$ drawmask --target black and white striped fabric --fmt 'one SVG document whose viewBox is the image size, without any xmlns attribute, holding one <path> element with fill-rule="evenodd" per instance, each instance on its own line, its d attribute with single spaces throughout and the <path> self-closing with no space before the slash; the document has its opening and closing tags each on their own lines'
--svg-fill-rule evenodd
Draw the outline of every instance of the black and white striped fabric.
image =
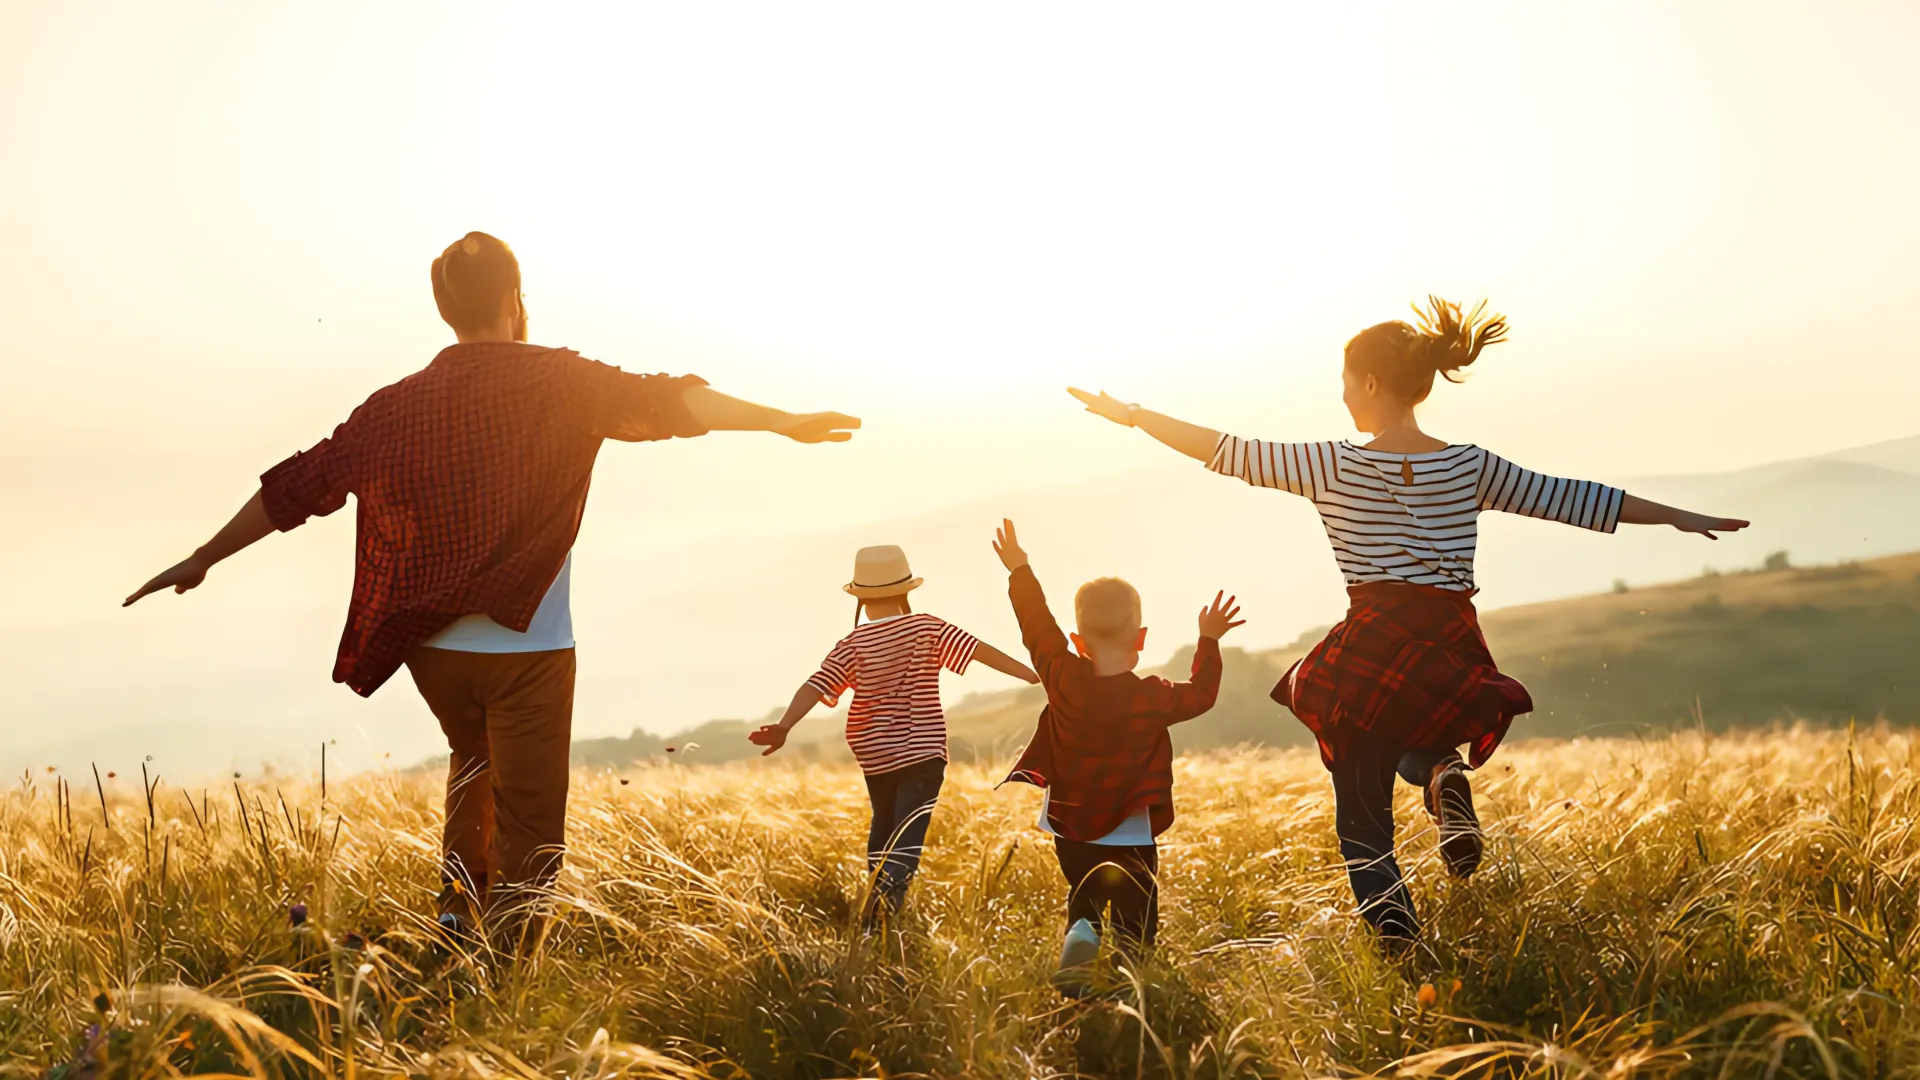
<svg viewBox="0 0 1920 1080">
<path fill-rule="evenodd" d="M 1473 591 L 1478 513 L 1493 510 L 1558 522 L 1601 532 L 1616 530 L 1625 492 L 1605 484 L 1552 477 L 1526 470 L 1480 447 L 1465 444 L 1413 455 L 1366 449 L 1347 442 L 1277 443 L 1223 436 L 1208 468 L 1256 486 L 1287 491 L 1310 499 L 1320 514 L 1345 580 L 1350 584 L 1400 581 L 1458 591 Z"/>
</svg>

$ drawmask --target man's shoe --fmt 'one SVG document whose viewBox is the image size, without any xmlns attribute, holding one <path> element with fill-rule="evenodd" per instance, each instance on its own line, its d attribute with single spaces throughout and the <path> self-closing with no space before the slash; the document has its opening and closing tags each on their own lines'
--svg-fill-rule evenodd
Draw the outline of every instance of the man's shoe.
<svg viewBox="0 0 1920 1080">
<path fill-rule="evenodd" d="M 1447 872 L 1457 878 L 1467 878 L 1476 871 L 1483 855 L 1483 834 L 1475 811 L 1471 787 L 1466 768 L 1456 759 L 1435 768 L 1426 791 L 1426 807 L 1437 823 L 1440 853 Z"/>
<path fill-rule="evenodd" d="M 1098 957 L 1100 942 L 1099 932 L 1089 920 L 1081 919 L 1074 922 L 1067 932 L 1059 962 L 1053 981 L 1063 994 L 1070 997 L 1080 997 L 1090 988 L 1093 963 Z"/>
</svg>

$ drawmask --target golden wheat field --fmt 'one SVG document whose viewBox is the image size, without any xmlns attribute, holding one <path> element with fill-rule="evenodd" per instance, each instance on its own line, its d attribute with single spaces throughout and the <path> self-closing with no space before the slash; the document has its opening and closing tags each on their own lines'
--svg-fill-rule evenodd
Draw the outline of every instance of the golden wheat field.
<svg viewBox="0 0 1920 1080">
<path fill-rule="evenodd" d="M 205 791 L 130 778 L 27 776 L 0 800 L 0 1050 L 8 1075 L 147 1077 L 213 1073 L 271 1076 L 1051 1077 L 1056 1076 L 1920 1076 L 1919 787 L 1909 734 L 1791 731 L 1766 734 L 1520 744 L 1504 749 L 1477 779 L 1491 842 L 1486 866 L 1469 884 L 1446 881 L 1414 791 L 1402 788 L 1403 850 L 1428 927 L 1428 948 L 1397 961 L 1379 957 L 1355 920 L 1332 838 L 1329 784 L 1306 753 L 1238 752 L 1186 758 L 1177 764 L 1178 821 L 1163 839 L 1163 925 L 1159 952 L 1138 972 L 1114 962 L 1102 996 L 1069 1004 L 1047 983 L 1063 926 L 1064 884 L 1033 818 L 1038 794 L 970 766 L 954 768 L 931 831 L 929 854 L 899 932 L 868 939 L 852 929 L 864 880 L 865 793 L 851 768 L 744 765 L 578 774 L 560 912 L 541 948 L 519 961 L 448 954 L 428 934 L 437 879 L 438 777 L 397 771 L 333 782 L 268 778 Z"/>
</svg>

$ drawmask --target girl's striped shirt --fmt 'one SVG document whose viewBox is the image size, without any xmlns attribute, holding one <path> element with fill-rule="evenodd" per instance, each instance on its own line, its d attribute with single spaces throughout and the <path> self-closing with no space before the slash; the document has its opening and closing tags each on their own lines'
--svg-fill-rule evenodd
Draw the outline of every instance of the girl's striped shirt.
<svg viewBox="0 0 1920 1080">
<path fill-rule="evenodd" d="M 1311 499 L 1321 518 L 1343 575 L 1349 584 L 1400 581 L 1458 591 L 1473 591 L 1478 514 L 1485 510 L 1502 511 L 1609 533 L 1616 530 L 1625 492 L 1605 484 L 1551 477 L 1529 471 L 1474 445 L 1456 445 L 1437 451 L 1408 455 L 1357 447 L 1349 442 L 1275 443 L 1222 436 L 1209 468 L 1257 486 L 1287 491 Z"/>
<path fill-rule="evenodd" d="M 947 760 L 947 731 L 939 691 L 939 676 L 942 668 L 964 675 L 979 644 L 973 636 L 929 614 L 910 614 L 863 623 L 837 644 L 808 683 L 832 708 L 849 688 L 854 694 L 847 721 L 846 739 L 859 765 L 867 775 L 885 773 L 930 759 Z"/>
</svg>

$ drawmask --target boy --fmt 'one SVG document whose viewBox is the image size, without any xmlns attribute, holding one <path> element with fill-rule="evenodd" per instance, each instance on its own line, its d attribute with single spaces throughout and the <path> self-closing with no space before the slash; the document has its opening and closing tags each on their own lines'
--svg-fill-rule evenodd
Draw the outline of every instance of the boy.
<svg viewBox="0 0 1920 1080">
<path fill-rule="evenodd" d="M 857 553 L 854 577 L 843 589 L 858 599 L 855 630 L 836 645 L 817 672 L 798 689 L 781 721 L 749 733 L 750 742 L 767 747 L 762 757 L 783 747 L 788 731 L 820 703 L 832 708 L 849 688 L 855 693 L 847 718 L 846 739 L 864 774 L 873 812 L 868 841 L 868 866 L 872 889 L 863 907 L 863 924 L 872 929 L 883 912 L 898 912 L 918 863 L 948 758 L 947 731 L 938 690 L 941 669 L 963 675 L 973 660 L 1033 685 L 1040 680 L 1031 669 L 934 615 L 913 613 L 908 594 L 924 582 L 913 575 L 904 552 L 897 546 L 867 547 Z"/>
<path fill-rule="evenodd" d="M 1109 577 L 1083 585 L 1075 597 L 1075 656 L 1055 620 L 1010 521 L 1004 521 L 993 547 L 1010 573 L 1010 598 L 1048 700 L 1034 736 L 1006 780 L 1031 783 L 1046 790 L 1038 825 L 1055 837 L 1057 857 L 1069 887 L 1068 932 L 1057 979 L 1070 993 L 1082 983 L 1082 970 L 1098 951 L 1098 928 L 1103 921 L 1130 951 L 1152 946 L 1157 930 L 1157 838 L 1173 821 L 1170 725 L 1200 716 L 1214 706 L 1221 675 L 1220 637 L 1240 624 L 1236 599 L 1219 595 L 1202 613 L 1191 681 L 1179 684 L 1134 674 L 1145 640 L 1139 593 L 1124 581 Z"/>
</svg>

